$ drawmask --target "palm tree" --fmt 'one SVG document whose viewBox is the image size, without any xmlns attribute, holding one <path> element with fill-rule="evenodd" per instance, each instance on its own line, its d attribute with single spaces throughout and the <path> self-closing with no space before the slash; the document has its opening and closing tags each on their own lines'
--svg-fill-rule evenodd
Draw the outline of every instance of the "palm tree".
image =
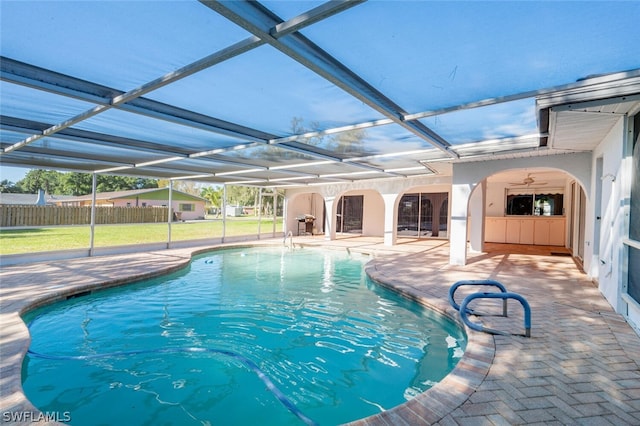
<svg viewBox="0 0 640 426">
<path fill-rule="evenodd" d="M 223 190 L 221 186 L 216 187 L 210 186 L 202 188 L 200 196 L 208 200 L 211 205 L 216 209 L 218 217 L 220 214 L 222 200 Z"/>
</svg>

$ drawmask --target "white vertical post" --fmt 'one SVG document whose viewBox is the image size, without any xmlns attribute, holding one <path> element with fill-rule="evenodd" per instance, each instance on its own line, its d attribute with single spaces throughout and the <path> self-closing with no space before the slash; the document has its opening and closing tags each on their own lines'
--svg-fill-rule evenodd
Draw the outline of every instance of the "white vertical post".
<svg viewBox="0 0 640 426">
<path fill-rule="evenodd" d="M 262 187 L 259 188 L 258 208 L 258 239 L 260 239 L 261 235 L 261 227 L 262 207 Z"/>
<path fill-rule="evenodd" d="M 273 220 L 272 233 L 272 237 L 275 237 L 276 231 L 277 211 L 277 203 L 278 199 L 277 190 L 274 186 L 274 188 L 272 188 L 273 192 Z"/>
<path fill-rule="evenodd" d="M 395 226 L 395 201 L 398 195 L 399 194 L 383 194 L 384 208 L 384 240 L 383 244 L 386 246 L 392 246 L 396 244 L 397 238 L 397 226 Z"/>
<path fill-rule="evenodd" d="M 171 248 L 170 247 L 172 236 L 172 226 L 173 214 L 172 201 L 173 180 L 169 179 L 168 196 L 168 229 L 167 244 L 167 248 Z"/>
<path fill-rule="evenodd" d="M 336 217 L 334 205 L 335 200 L 335 196 L 327 196 L 324 198 L 326 207 L 325 228 L 325 240 L 336 240 L 336 232 L 335 228 L 336 222 Z"/>
<path fill-rule="evenodd" d="M 222 222 L 222 231 L 221 242 L 224 242 L 225 237 L 226 233 L 226 219 L 227 191 L 227 185 L 223 183 L 223 192 L 222 209 L 222 213 L 223 217 Z"/>
<path fill-rule="evenodd" d="M 469 195 L 470 196 L 472 184 L 468 183 L 455 183 L 455 178 L 452 186 L 451 221 L 450 252 L 450 265 L 465 265 L 467 256 L 467 219 Z"/>
<path fill-rule="evenodd" d="M 90 229 L 89 256 L 94 256 L 95 236 L 95 225 L 96 207 L 97 193 L 96 195 L 97 185 L 97 174 L 93 172 L 92 181 L 92 199 L 91 208 Z"/>
<path fill-rule="evenodd" d="M 470 249 L 475 252 L 482 252 L 484 248 L 484 234 L 486 210 L 485 202 L 486 198 L 486 180 L 483 180 L 476 188 L 471 195 L 469 203 L 470 218 L 471 224 L 470 222 L 469 233 Z"/>
</svg>

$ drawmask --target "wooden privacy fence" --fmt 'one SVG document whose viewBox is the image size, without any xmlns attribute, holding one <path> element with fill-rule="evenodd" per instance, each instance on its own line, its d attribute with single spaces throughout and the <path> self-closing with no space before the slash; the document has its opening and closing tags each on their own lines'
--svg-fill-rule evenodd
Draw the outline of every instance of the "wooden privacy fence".
<svg viewBox="0 0 640 426">
<path fill-rule="evenodd" d="M 91 207 L 65 206 L 34 206 L 0 205 L 0 227 L 29 226 L 74 225 L 89 225 L 91 221 Z M 96 207 L 95 224 L 153 223 L 167 222 L 168 207 Z"/>
</svg>

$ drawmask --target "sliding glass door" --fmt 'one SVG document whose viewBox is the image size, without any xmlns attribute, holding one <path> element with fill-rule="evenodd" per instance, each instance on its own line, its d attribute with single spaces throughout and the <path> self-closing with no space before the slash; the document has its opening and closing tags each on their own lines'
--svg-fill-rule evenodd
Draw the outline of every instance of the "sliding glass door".
<svg viewBox="0 0 640 426">
<path fill-rule="evenodd" d="M 447 237 L 448 233 L 447 225 L 448 221 L 448 193 L 413 193 L 404 195 L 401 200 L 398 207 L 398 222 L 397 226 L 398 236 L 415 237 Z"/>
<path fill-rule="evenodd" d="M 339 199 L 337 207 L 337 216 L 336 231 L 339 233 L 353 233 L 357 234 L 362 233 L 363 221 L 363 213 L 364 195 L 358 195 L 356 196 L 344 196 Z"/>
</svg>

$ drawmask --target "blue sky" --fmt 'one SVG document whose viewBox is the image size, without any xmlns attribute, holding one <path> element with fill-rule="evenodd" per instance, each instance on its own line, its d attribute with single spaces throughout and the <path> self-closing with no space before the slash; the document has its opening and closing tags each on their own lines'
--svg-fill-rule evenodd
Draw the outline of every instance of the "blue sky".
<svg viewBox="0 0 640 426">
<path fill-rule="evenodd" d="M 15 183 L 23 178 L 30 169 L 27 169 L 2 165 L 0 168 L 0 180 L 7 180 Z"/>
<path fill-rule="evenodd" d="M 640 1 L 489 1 L 370 1 L 303 30 L 304 34 L 406 110 L 415 113 L 488 98 L 570 83 L 592 74 L 616 72 L 640 67 L 640 33 L 637 29 Z M 0 1 L 0 45 L 1 55 L 127 91 L 246 38 L 249 34 L 196 1 Z M 146 95 L 150 98 L 283 136 L 291 134 L 291 119 L 297 116 L 324 129 L 382 118 L 382 115 L 269 46 L 264 46 Z M 487 110 L 452 114 L 422 120 L 454 144 L 535 131 L 536 117 L 532 101 Z M 75 100 L 52 100 L 45 94 L 0 87 L 2 114 L 22 116 L 55 124 L 89 107 Z M 103 131 L 118 123 L 118 132 L 127 137 L 163 138 L 168 143 L 177 143 L 186 138 L 217 146 L 229 145 L 230 141 L 222 137 L 212 141 L 209 135 L 175 130 L 137 117 L 111 112 L 77 126 L 88 130 Z M 322 2 L 268 1 L 264 3 L 286 20 Z M 389 151 L 397 130 L 382 127 L 370 132 L 369 148 L 373 154 Z M 2 166 L 2 178 L 16 181 L 25 173 Z M 404 143 L 412 149 L 426 147 L 422 140 L 407 138 Z"/>
</svg>

